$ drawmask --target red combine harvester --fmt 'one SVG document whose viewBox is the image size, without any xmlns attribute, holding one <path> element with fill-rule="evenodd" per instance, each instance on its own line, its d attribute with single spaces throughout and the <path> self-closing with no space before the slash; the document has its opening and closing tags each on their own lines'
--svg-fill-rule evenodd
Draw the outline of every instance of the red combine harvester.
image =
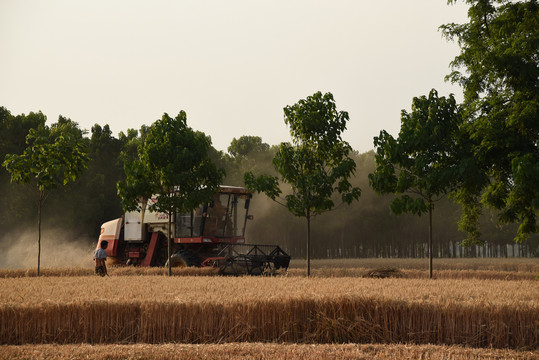
<svg viewBox="0 0 539 360">
<path fill-rule="evenodd" d="M 178 267 L 192 266 L 197 267 L 211 266 L 219 268 L 221 274 L 247 274 L 256 275 L 272 273 L 276 270 L 283 269 L 287 271 L 291 257 L 278 246 L 245 244 L 245 228 L 248 220 L 253 218 L 248 212 L 252 194 L 242 187 L 221 186 L 219 191 L 211 202 L 202 206 L 188 214 L 173 214 L 172 223 L 173 241 L 171 247 L 171 266 Z M 112 263 L 147 267 L 152 266 L 168 266 L 167 238 L 168 232 L 168 214 L 151 212 L 146 208 L 141 212 L 127 212 L 123 217 L 103 223 L 97 247 L 99 247 L 102 240 L 107 240 L 109 244 L 106 250 L 107 256 Z M 150 198 L 149 203 L 156 200 Z"/>
</svg>

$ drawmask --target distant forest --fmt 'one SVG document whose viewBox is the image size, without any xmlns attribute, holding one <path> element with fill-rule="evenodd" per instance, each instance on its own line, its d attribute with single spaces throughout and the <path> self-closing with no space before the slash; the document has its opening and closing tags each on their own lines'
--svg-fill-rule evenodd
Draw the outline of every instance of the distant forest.
<svg viewBox="0 0 539 360">
<path fill-rule="evenodd" d="M 392 257 L 427 257 L 428 216 L 392 215 L 389 208 L 393 196 L 378 196 L 369 186 L 367 175 L 375 169 L 374 151 L 361 154 L 354 151 L 353 157 L 357 165 L 353 185 L 362 188 L 360 200 L 349 205 L 339 205 L 332 211 L 314 218 L 312 226 L 312 258 Z M 88 241 L 89 238 L 97 240 L 102 223 L 121 216 L 122 211 L 116 185 L 118 181 L 124 179 L 124 163 L 135 156 L 137 147 L 144 137 L 148 127 L 129 129 L 114 137 L 109 127 L 96 124 L 88 131 L 80 129 L 80 134 L 84 139 L 90 160 L 82 176 L 77 182 L 50 192 L 45 202 L 43 215 L 44 229 L 66 229 L 75 237 L 64 241 Z M 513 256 L 536 257 L 539 252 L 539 235 L 533 235 L 522 244 L 515 244 L 516 225 L 501 227 L 496 221 L 497 214 L 485 209 L 480 225 L 484 246 L 462 247 L 458 244 L 467 236 L 456 229 L 461 209 L 449 199 L 437 203 L 433 215 L 434 257 L 509 257 Z M 294 217 L 285 208 L 261 195 L 254 195 L 250 212 L 255 218 L 248 223 L 246 238 L 249 243 L 279 245 L 294 258 L 305 258 L 306 219 Z M 212 149 L 211 156 L 216 165 L 226 171 L 225 185 L 243 186 L 243 174 L 248 171 L 258 174 L 264 173 L 276 175 L 272 163 L 277 146 L 264 143 L 262 138 L 255 136 L 238 136 L 225 152 Z M 3 246 L 14 239 L 11 235 L 22 229 L 37 227 L 37 194 L 34 186 L 11 184 L 9 174 L 3 166 L 0 171 L 0 241 Z M 0 107 L 0 163 L 4 161 L 6 154 L 21 154 L 25 147 L 25 139 L 29 130 L 45 123 L 46 117 L 42 112 L 14 115 L 4 107 Z M 62 117 L 58 121 L 72 121 Z"/>
</svg>

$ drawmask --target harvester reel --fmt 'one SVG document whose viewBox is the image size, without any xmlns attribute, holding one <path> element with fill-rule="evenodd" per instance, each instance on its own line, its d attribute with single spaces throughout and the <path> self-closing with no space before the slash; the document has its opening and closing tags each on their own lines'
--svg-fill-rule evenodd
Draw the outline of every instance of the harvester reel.
<svg viewBox="0 0 539 360">
<path fill-rule="evenodd" d="M 223 259 L 219 266 L 221 275 L 259 275 L 268 276 L 275 275 L 277 270 L 282 269 L 287 271 L 290 260 L 290 256 L 277 246 L 244 244 L 229 244 L 223 248 L 216 259 Z"/>
<path fill-rule="evenodd" d="M 239 255 L 235 256 L 227 256 L 225 263 L 220 270 L 220 274 L 225 275 L 232 275 L 236 276 L 243 275 L 263 275 L 265 270 L 266 266 L 263 262 L 257 261 L 250 257 L 246 255 Z"/>
</svg>

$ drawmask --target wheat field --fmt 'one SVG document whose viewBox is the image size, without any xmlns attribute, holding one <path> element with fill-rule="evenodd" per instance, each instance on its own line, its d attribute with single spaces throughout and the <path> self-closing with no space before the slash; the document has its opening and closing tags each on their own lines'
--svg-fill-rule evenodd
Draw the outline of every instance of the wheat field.
<svg viewBox="0 0 539 360">
<path fill-rule="evenodd" d="M 434 270 L 481 270 L 511 272 L 539 272 L 539 258 L 433 258 L 433 264 Z M 363 268 L 394 267 L 400 269 L 428 270 L 429 262 L 427 258 L 345 258 L 341 259 L 316 259 L 310 261 L 314 269 L 343 268 Z M 297 259 L 291 260 L 291 268 L 304 268 L 306 264 L 305 260 Z"/>
<path fill-rule="evenodd" d="M 272 277 L 219 277 L 213 269 L 173 269 L 173 278 L 168 278 L 166 269 L 122 267 L 109 269 L 110 276 L 102 278 L 94 276 L 92 268 L 43 268 L 38 279 L 35 269 L 0 269 L 0 359 L 357 359 L 539 359 L 539 259 L 434 259 L 434 280 L 429 280 L 426 259 L 343 259 L 337 260 L 312 260 L 312 278 L 305 278 L 305 261 L 295 260 L 286 274 Z M 365 277 L 371 269 L 393 268 L 401 278 L 374 279 Z"/>
<path fill-rule="evenodd" d="M 276 342 L 295 343 L 370 343 L 453 344 L 481 347 L 536 349 L 538 345 L 539 289 L 536 281 L 470 280 L 376 279 L 354 278 L 252 277 L 213 277 L 185 276 L 168 278 L 160 275 L 140 276 L 125 276 L 99 278 L 86 276 L 0 278 L 0 344 L 52 343 L 168 343 Z"/>
<path fill-rule="evenodd" d="M 467 258 L 463 259 L 435 259 L 434 279 L 452 279 L 465 280 L 469 279 L 492 280 L 533 280 L 539 278 L 539 259 L 478 259 Z M 429 274 L 427 260 L 423 259 L 333 259 L 329 260 L 312 260 L 311 276 L 317 278 L 352 277 L 366 277 L 374 269 L 394 269 L 400 277 L 412 279 L 427 279 Z M 114 267 L 109 268 L 110 276 L 159 275 L 168 275 L 168 268 Z M 42 268 L 40 273 L 42 277 L 57 276 L 94 276 L 94 269 L 89 267 L 57 268 Z M 218 270 L 211 268 L 177 268 L 172 270 L 174 276 L 218 276 Z M 291 277 L 302 277 L 306 276 L 305 261 L 299 260 L 293 260 L 289 270 L 285 272 L 280 270 L 275 275 Z M 36 269 L 0 269 L 0 278 L 37 277 Z"/>
</svg>

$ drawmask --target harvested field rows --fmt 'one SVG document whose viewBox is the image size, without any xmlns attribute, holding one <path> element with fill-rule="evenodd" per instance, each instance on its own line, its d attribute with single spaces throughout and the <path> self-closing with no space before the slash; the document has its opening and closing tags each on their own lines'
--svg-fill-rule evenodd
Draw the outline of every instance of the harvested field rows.
<svg viewBox="0 0 539 360">
<path fill-rule="evenodd" d="M 197 345 L 175 344 L 153 345 L 144 344 L 130 345 L 40 345 L 6 346 L 0 347 L 0 359 L 27 360 L 61 360 L 65 359 L 80 360 L 89 358 L 98 360 L 102 359 L 113 360 L 117 359 L 158 360 L 164 359 L 193 360 L 203 359 L 208 360 L 254 359 L 261 360 L 267 359 L 276 360 L 294 359 L 315 360 L 333 360 L 362 359 L 377 360 L 400 359 L 420 359 L 443 360 L 451 359 L 468 360 L 497 360 L 513 359 L 528 360 L 538 359 L 539 351 L 523 351 L 492 349 L 479 349 L 448 346 L 421 345 L 417 346 L 405 345 L 356 345 L 352 344 L 340 345 L 265 344 L 259 343 L 232 343 L 230 344 L 209 344 Z"/>
<path fill-rule="evenodd" d="M 404 342 L 422 344 L 464 344 L 477 347 L 503 347 L 536 349 L 538 345 L 539 289 L 535 281 L 490 281 L 468 280 L 465 285 L 457 280 L 373 279 L 344 278 L 336 279 L 275 278 L 245 277 L 238 278 L 204 277 L 123 276 L 102 278 L 90 277 L 63 277 L 0 279 L 0 344 L 48 343 L 104 343 L 139 342 L 152 343 L 175 342 L 198 343 L 223 342 L 330 342 L 387 343 Z"/>
</svg>

